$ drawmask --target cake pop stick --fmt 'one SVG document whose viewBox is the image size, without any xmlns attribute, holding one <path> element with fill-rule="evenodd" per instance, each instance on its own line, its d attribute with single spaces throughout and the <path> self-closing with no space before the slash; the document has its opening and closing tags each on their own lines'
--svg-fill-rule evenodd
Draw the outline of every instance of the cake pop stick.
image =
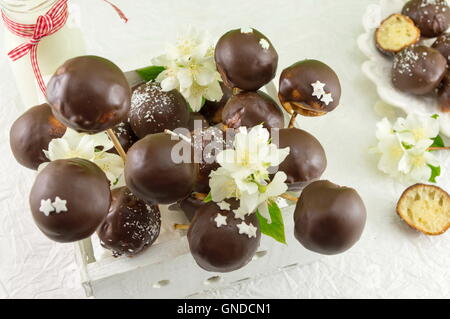
<svg viewBox="0 0 450 319">
<path fill-rule="evenodd" d="M 290 121 L 288 125 L 288 128 L 294 128 L 295 126 L 295 121 L 298 114 L 297 112 L 293 111 L 291 117 Z"/>
<path fill-rule="evenodd" d="M 107 129 L 106 132 L 108 136 L 111 140 L 115 148 L 120 156 L 125 163 L 126 160 L 126 153 L 119 141 L 115 133 L 112 129 Z"/>
</svg>

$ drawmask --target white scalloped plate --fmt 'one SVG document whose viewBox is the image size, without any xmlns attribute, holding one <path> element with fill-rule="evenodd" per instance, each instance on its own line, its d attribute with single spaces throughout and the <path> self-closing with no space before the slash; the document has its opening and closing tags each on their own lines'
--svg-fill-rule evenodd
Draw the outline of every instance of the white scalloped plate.
<svg viewBox="0 0 450 319">
<path fill-rule="evenodd" d="M 376 86 L 378 94 L 383 101 L 402 110 L 408 114 L 414 112 L 433 115 L 433 114 L 440 114 L 441 132 L 450 138 L 450 113 L 444 113 L 438 107 L 436 98 L 431 96 L 417 96 L 401 92 L 392 86 L 391 76 L 392 59 L 384 56 L 376 49 L 374 41 L 374 32 L 382 20 L 391 14 L 400 12 L 405 2 L 402 0 L 380 0 L 379 4 L 372 4 L 368 6 L 363 17 L 363 25 L 365 32 L 358 37 L 358 45 L 361 51 L 366 55 L 369 60 L 364 62 L 362 66 L 362 71 Z M 425 40 L 426 44 L 435 40 Z"/>
</svg>

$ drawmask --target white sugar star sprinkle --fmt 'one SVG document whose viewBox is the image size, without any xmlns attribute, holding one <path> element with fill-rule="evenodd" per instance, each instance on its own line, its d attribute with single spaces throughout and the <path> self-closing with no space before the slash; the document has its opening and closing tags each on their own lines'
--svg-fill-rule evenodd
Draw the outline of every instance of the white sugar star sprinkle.
<svg viewBox="0 0 450 319">
<path fill-rule="evenodd" d="M 232 211 L 235 215 L 235 219 L 239 219 L 244 220 L 246 215 L 246 213 L 244 209 L 236 209 Z"/>
<path fill-rule="evenodd" d="M 221 210 L 230 210 L 230 204 L 224 201 L 218 203 L 217 204 Z"/>
<path fill-rule="evenodd" d="M 268 50 L 270 48 L 270 44 L 269 43 L 266 39 L 262 38 L 263 39 L 260 39 L 259 43 L 263 49 Z"/>
<path fill-rule="evenodd" d="M 41 203 L 39 210 L 41 212 L 46 216 L 49 216 L 50 212 L 52 212 L 55 210 L 52 204 L 50 199 L 45 200 L 43 199 L 42 198 Z"/>
<path fill-rule="evenodd" d="M 250 223 L 248 227 L 248 234 L 249 238 L 254 237 L 256 238 L 257 234 L 257 228 Z"/>
<path fill-rule="evenodd" d="M 240 30 L 240 32 L 245 34 L 252 33 L 253 33 L 253 29 L 249 27 L 242 27 Z"/>
<path fill-rule="evenodd" d="M 214 220 L 216 223 L 216 225 L 218 228 L 222 226 L 223 225 L 227 225 L 226 216 L 219 214 L 217 214 L 216 218 Z"/>
<path fill-rule="evenodd" d="M 332 99 L 331 93 L 326 93 L 328 94 L 324 94 L 321 99 L 321 101 L 327 105 L 332 102 L 333 102 L 333 97 Z"/>
<path fill-rule="evenodd" d="M 66 208 L 67 200 L 63 200 L 57 196 L 52 204 L 56 211 L 56 213 L 64 212 L 68 211 L 67 206 Z"/>
<path fill-rule="evenodd" d="M 244 221 L 237 225 L 237 226 L 239 230 L 239 234 L 246 234 L 249 238 L 254 237 L 256 237 L 256 234 L 257 228 L 255 227 L 250 223 L 251 224 L 247 224 Z"/>
<path fill-rule="evenodd" d="M 312 96 L 316 96 L 319 100 L 325 93 L 324 89 L 325 83 L 319 82 L 321 81 L 316 81 L 315 83 L 311 83 L 311 87 L 312 86 L 314 90 Z"/>
</svg>

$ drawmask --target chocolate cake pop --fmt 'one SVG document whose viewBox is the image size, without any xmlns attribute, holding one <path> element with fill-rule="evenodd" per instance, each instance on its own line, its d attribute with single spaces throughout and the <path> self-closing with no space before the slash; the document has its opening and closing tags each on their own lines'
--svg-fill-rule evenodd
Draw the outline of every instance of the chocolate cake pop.
<svg viewBox="0 0 450 319">
<path fill-rule="evenodd" d="M 138 139 L 138 138 L 134 133 L 131 128 L 130 124 L 127 122 L 121 122 L 112 129 L 115 134 L 117 137 L 121 145 L 125 152 L 127 152 L 132 145 L 139 140 Z M 108 152 L 114 153 L 119 155 L 116 149 L 112 148 L 111 150 L 108 150 Z"/>
<path fill-rule="evenodd" d="M 231 97 L 226 104 L 222 113 L 222 119 L 224 124 L 231 128 L 237 128 L 241 126 L 252 127 L 263 123 L 263 126 L 268 129 L 284 127 L 284 119 L 283 112 L 274 100 L 268 95 L 261 91 L 255 92 L 242 92 Z"/>
<path fill-rule="evenodd" d="M 450 112 L 450 74 L 448 73 L 447 73 L 439 88 L 438 92 L 438 96 L 437 101 L 438 99 L 438 104 L 442 112 Z"/>
<path fill-rule="evenodd" d="M 208 121 L 212 125 L 222 123 L 222 112 L 225 105 L 229 99 L 232 95 L 232 90 L 225 85 L 222 81 L 220 84 L 222 89 L 223 95 L 221 100 L 217 102 L 211 101 L 206 101 L 204 106 L 201 108 L 200 112 Z"/>
<path fill-rule="evenodd" d="M 444 33 L 436 39 L 436 40 L 431 47 L 439 51 L 444 57 L 447 61 L 447 63 L 450 62 L 450 33 Z"/>
<path fill-rule="evenodd" d="M 341 253 L 349 249 L 359 240 L 364 228 L 366 220 L 366 210 L 362 199 L 354 189 L 346 187 L 341 187 L 328 181 L 321 180 L 312 183 L 305 188 L 302 193 L 296 206 L 294 215 L 295 229 L 294 234 L 297 239 L 305 248 L 321 254 L 331 255 Z"/>
<path fill-rule="evenodd" d="M 215 49 L 215 59 L 218 70 L 225 84 L 230 88 L 236 88 L 247 91 L 256 91 L 269 82 L 275 77 L 278 61 L 278 55 L 275 49 L 267 37 L 255 29 L 249 28 L 242 28 L 229 31 L 220 38 Z"/>
<path fill-rule="evenodd" d="M 286 158 L 279 166 L 279 171 L 285 172 L 287 176 L 286 182 L 290 190 L 299 190 L 301 189 L 311 182 L 320 178 L 327 167 L 327 160 L 325 152 L 321 144 L 314 136 L 303 130 L 296 128 L 288 128 L 279 130 L 279 148 L 290 147 L 290 153 Z"/>
<path fill-rule="evenodd" d="M 56 118 L 69 127 L 81 132 L 96 133 L 111 128 L 125 119 L 129 110 L 131 102 L 131 90 L 123 72 L 111 61 L 97 56 L 81 56 L 69 60 L 59 67 L 48 83 L 47 90 L 47 98 Z"/>
<path fill-rule="evenodd" d="M 109 182 L 104 172 L 96 165 L 88 160 L 76 158 L 52 161 L 38 174 L 30 194 L 30 205 L 33 217 L 40 230 L 51 239 L 58 242 L 74 242 L 91 236 L 107 215 L 111 199 Z"/>
<path fill-rule="evenodd" d="M 236 270 L 246 265 L 252 258 L 256 252 L 259 246 L 261 234 L 258 220 L 255 214 L 247 215 L 244 220 L 235 217 L 234 213 L 230 210 L 223 210 L 215 203 L 209 202 L 198 209 L 190 226 L 187 236 L 191 253 L 199 266 L 207 271 L 216 272 L 228 272 Z"/>
<path fill-rule="evenodd" d="M 138 87 L 133 93 L 131 108 L 129 116 L 129 121 L 134 132 L 140 139 L 149 134 L 160 133 L 166 129 L 173 130 L 180 127 L 186 127 L 189 119 L 189 115 L 188 104 L 180 93 L 176 90 L 166 92 L 162 91 L 160 84 L 153 82 L 147 82 Z"/>
<path fill-rule="evenodd" d="M 10 132 L 10 144 L 12 152 L 16 160 L 22 165 L 28 168 L 36 170 L 43 162 L 49 161 L 42 150 L 48 150 L 48 145 L 52 139 L 62 137 L 66 131 L 66 127 L 53 116 L 50 106 L 47 104 L 42 104 L 33 107 L 28 110 L 15 121 L 11 127 Z"/>
<path fill-rule="evenodd" d="M 103 247 L 112 251 L 115 257 L 122 255 L 133 256 L 139 253 L 152 244 L 159 236 L 161 225 L 161 215 L 158 206 L 146 204 L 144 201 L 138 198 L 125 187 L 112 190 L 112 202 L 107 216 L 97 230 L 97 233 L 101 241 Z"/>
<path fill-rule="evenodd" d="M 294 112 L 306 116 L 320 116 L 332 111 L 339 105 L 341 93 L 341 87 L 339 79 L 335 72 L 327 65 L 322 62 L 315 60 L 304 60 L 294 64 L 283 70 L 280 77 L 279 92 L 279 99 L 285 109 L 290 113 Z"/>
<path fill-rule="evenodd" d="M 447 4 L 447 0 L 411 0 L 405 4 L 401 13 L 409 17 L 415 22 L 416 26 L 420 29 L 422 36 L 427 37 L 435 37 L 440 35 L 448 29 L 450 21 L 450 9 Z"/>
<path fill-rule="evenodd" d="M 127 159 L 124 172 L 127 186 L 134 194 L 144 200 L 154 204 L 168 204 L 173 203 L 184 198 L 190 194 L 194 185 L 195 177 L 196 165 L 189 160 L 183 162 L 177 163 L 172 159 L 172 149 L 177 145 L 184 149 L 190 149 L 191 146 L 186 142 L 182 140 L 172 140 L 172 135 L 162 133 L 148 135 L 136 143 L 128 150 Z"/>
<path fill-rule="evenodd" d="M 446 59 L 435 49 L 420 45 L 413 45 L 403 50 L 396 55 L 394 59 L 392 71 L 392 83 L 397 89 L 403 92 L 419 95 L 422 95 L 430 93 L 437 88 L 446 73 L 447 63 Z"/>
</svg>

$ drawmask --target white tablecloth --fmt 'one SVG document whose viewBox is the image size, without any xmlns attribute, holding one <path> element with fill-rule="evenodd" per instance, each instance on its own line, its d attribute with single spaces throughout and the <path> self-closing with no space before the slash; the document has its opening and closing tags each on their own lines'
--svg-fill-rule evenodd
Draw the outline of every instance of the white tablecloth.
<svg viewBox="0 0 450 319">
<path fill-rule="evenodd" d="M 200 28 L 207 28 L 215 38 L 230 29 L 245 26 L 255 27 L 267 35 L 276 47 L 280 57 L 279 70 L 302 58 L 317 58 L 329 64 L 339 73 L 343 89 L 342 105 L 329 115 L 319 118 L 300 120 L 301 126 L 317 136 L 326 149 L 329 162 L 326 177 L 339 184 L 355 187 L 363 197 L 368 209 L 367 227 L 360 242 L 344 255 L 323 258 L 317 262 L 234 287 L 202 295 L 206 297 L 242 298 L 247 297 L 289 298 L 330 297 L 450 297 L 450 234 L 433 238 L 418 234 L 407 227 L 394 213 L 395 204 L 404 187 L 395 183 L 376 170 L 376 159 L 368 154 L 368 148 L 374 144 L 374 127 L 379 118 L 372 109 L 378 98 L 373 86 L 361 73 L 360 68 L 364 58 L 357 48 L 355 39 L 363 31 L 360 25 L 361 17 L 367 5 L 376 1 L 350 0 L 246 0 L 133 0 L 114 0 L 131 19 L 127 25 L 122 24 L 112 10 L 101 1 L 78 0 L 83 19 L 82 25 L 88 46 L 88 53 L 104 56 L 116 62 L 125 70 L 150 64 L 150 58 L 162 52 L 165 41 L 173 40 L 178 31 L 190 24 Z M 28 206 L 28 195 L 33 179 L 34 173 L 18 165 L 14 160 L 9 149 L 8 135 L 10 125 L 21 112 L 17 109 L 18 95 L 3 51 L 0 52 L 0 152 L 2 156 L 0 178 L 0 297 L 18 298 L 23 297 L 40 298 L 51 297 L 74 298 L 84 296 L 74 258 L 73 246 L 53 243 L 45 238 L 34 226 Z M 446 179 L 450 178 L 450 165 L 446 165 Z"/>
</svg>

